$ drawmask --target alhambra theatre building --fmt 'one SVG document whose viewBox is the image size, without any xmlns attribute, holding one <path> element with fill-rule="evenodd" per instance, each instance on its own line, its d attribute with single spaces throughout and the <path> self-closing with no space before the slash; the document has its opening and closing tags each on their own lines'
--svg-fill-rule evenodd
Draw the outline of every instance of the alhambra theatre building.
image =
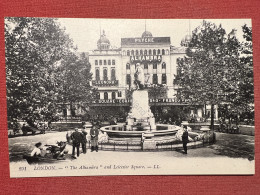
<svg viewBox="0 0 260 195">
<path fill-rule="evenodd" d="M 130 109 L 131 103 L 130 92 L 134 85 L 134 76 L 136 65 L 139 62 L 144 72 L 146 86 L 162 85 L 164 90 L 155 92 L 150 98 L 150 105 L 153 111 L 167 112 L 177 106 L 188 106 L 186 101 L 177 102 L 176 95 L 179 88 L 172 83 L 177 72 L 177 58 L 185 56 L 185 47 L 176 47 L 172 46 L 170 37 L 154 37 L 151 32 L 145 31 L 140 37 L 126 38 L 121 38 L 121 47 L 114 49 L 111 47 L 110 42 L 104 31 L 97 43 L 97 49 L 92 51 L 89 55 L 89 61 L 91 65 L 91 69 L 93 76 L 92 85 L 98 89 L 96 100 L 92 103 L 91 112 L 95 114 L 103 114 L 109 116 L 123 117 Z M 190 110 L 190 114 L 195 114 L 199 117 L 201 117 L 211 109 L 203 106 Z"/>
</svg>

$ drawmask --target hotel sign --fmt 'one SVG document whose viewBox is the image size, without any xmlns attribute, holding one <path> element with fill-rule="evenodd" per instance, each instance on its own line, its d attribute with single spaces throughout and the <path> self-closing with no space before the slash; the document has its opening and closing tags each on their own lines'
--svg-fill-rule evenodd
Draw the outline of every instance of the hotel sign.
<svg viewBox="0 0 260 195">
<path fill-rule="evenodd" d="M 121 44 L 122 46 L 127 45 L 148 45 L 146 44 L 151 45 L 161 45 L 159 44 L 165 45 L 169 45 L 171 44 L 170 37 L 146 37 L 142 38 L 138 37 L 139 38 L 122 38 L 121 40 Z"/>
<path fill-rule="evenodd" d="M 130 56 L 130 61 L 131 63 L 142 62 L 161 62 L 162 60 L 162 56 L 160 55 L 142 55 L 140 56 Z"/>
<path fill-rule="evenodd" d="M 118 86 L 118 80 L 106 80 L 108 81 L 104 80 L 93 80 L 92 83 L 93 86 L 101 86 L 99 87 L 106 86 Z"/>
</svg>

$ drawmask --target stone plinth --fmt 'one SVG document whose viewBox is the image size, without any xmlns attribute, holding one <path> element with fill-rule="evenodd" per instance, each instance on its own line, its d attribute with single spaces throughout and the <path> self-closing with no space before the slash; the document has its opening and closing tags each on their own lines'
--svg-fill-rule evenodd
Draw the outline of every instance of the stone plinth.
<svg viewBox="0 0 260 195">
<path fill-rule="evenodd" d="M 143 150 L 155 150 L 156 148 L 156 142 L 154 140 L 146 139 L 148 140 L 144 140 L 143 145 Z"/>
<path fill-rule="evenodd" d="M 146 90 L 138 90 L 133 92 L 132 112 L 132 114 L 133 118 L 140 119 L 145 117 L 149 117 L 149 113 L 150 109 L 149 104 L 148 91 Z"/>
</svg>

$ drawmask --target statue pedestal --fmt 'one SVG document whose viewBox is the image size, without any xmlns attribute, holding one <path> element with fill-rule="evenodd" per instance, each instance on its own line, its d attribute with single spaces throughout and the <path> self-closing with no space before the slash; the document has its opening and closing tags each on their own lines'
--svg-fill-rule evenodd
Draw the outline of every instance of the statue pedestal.
<svg viewBox="0 0 260 195">
<path fill-rule="evenodd" d="M 149 117 L 149 113 L 148 115 L 150 109 L 149 104 L 148 91 L 146 90 L 138 90 L 133 92 L 132 112 L 132 114 L 133 118 L 138 119 L 136 120 L 144 118 Z"/>
</svg>

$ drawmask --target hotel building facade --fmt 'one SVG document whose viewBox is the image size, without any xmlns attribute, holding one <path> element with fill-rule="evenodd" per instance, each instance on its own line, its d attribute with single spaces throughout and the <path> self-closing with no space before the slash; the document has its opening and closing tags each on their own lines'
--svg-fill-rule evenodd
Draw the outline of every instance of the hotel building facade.
<svg viewBox="0 0 260 195">
<path fill-rule="evenodd" d="M 157 107 L 164 112 L 174 108 L 174 106 L 188 106 L 187 102 L 183 101 L 177 101 L 176 94 L 177 96 L 178 86 L 174 85 L 174 79 L 177 72 L 177 59 L 185 56 L 185 47 L 176 47 L 172 46 L 170 37 L 154 37 L 151 32 L 145 31 L 140 37 L 128 38 L 121 38 L 121 47 L 116 49 L 111 48 L 110 42 L 104 31 L 97 42 L 97 49 L 96 49 L 89 53 L 89 61 L 91 65 L 91 71 L 93 75 L 92 82 L 93 87 L 96 87 L 98 92 L 96 98 L 91 107 L 90 112 L 97 114 L 103 114 L 121 116 L 129 111 L 131 104 L 131 100 L 129 93 L 134 86 L 134 76 L 136 65 L 139 62 L 144 72 L 146 86 L 151 87 L 155 85 L 163 86 L 163 92 L 154 95 L 149 100 L 152 111 Z M 196 115 L 199 118 L 210 114 L 210 107 L 202 105 L 190 110 L 190 114 Z M 217 112 L 215 112 L 215 116 L 217 119 Z"/>
</svg>

